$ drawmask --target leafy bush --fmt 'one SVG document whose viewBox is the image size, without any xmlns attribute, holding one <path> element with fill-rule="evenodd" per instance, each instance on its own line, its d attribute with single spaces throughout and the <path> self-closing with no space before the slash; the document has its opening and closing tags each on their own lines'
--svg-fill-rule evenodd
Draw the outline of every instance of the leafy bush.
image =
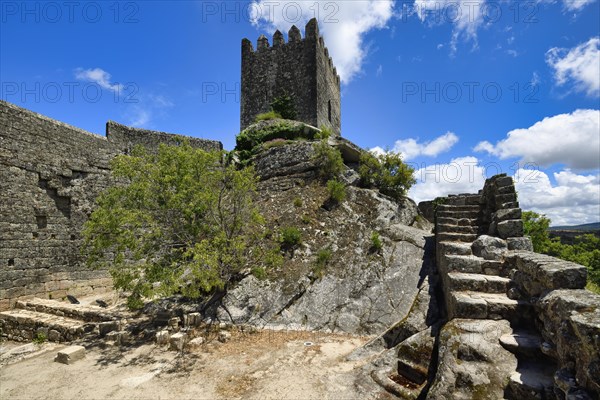
<svg viewBox="0 0 600 400">
<path fill-rule="evenodd" d="M 269 141 L 262 144 L 262 150 L 266 150 L 275 147 L 280 147 L 290 143 L 292 142 L 289 140 L 281 139 L 277 138 L 279 139 L 274 139 Z"/>
<path fill-rule="evenodd" d="M 327 182 L 327 186 L 329 194 L 330 199 L 337 204 L 341 203 L 345 200 L 346 196 L 346 189 L 344 183 L 333 179 Z"/>
<path fill-rule="evenodd" d="M 301 244 L 302 241 L 301 236 L 301 232 L 295 227 L 285 227 L 281 229 L 280 239 L 279 240 L 283 248 L 288 249 L 294 248 Z"/>
<path fill-rule="evenodd" d="M 293 202 L 293 205 L 298 208 L 301 207 L 302 207 L 303 203 L 301 198 L 300 197 L 296 197 Z"/>
<path fill-rule="evenodd" d="M 305 224 L 310 224 L 311 220 L 311 219 L 308 215 L 304 214 L 303 216 L 302 214 L 301 221 Z"/>
<path fill-rule="evenodd" d="M 410 188 L 416 181 L 413 176 L 415 170 L 403 162 L 399 153 L 387 152 L 382 155 L 376 155 L 370 152 L 363 152 L 360 158 L 359 173 L 361 180 L 361 184 L 366 187 L 377 187 L 382 193 L 395 198 L 398 198 L 405 195 Z"/>
<path fill-rule="evenodd" d="M 316 261 L 312 268 L 313 273 L 318 277 L 321 278 L 323 277 L 327 264 L 330 262 L 332 255 L 332 251 L 327 248 L 323 248 L 318 251 Z"/>
<path fill-rule="evenodd" d="M 112 175 L 119 181 L 129 183 L 109 188 L 97 198 L 98 206 L 84 226 L 84 251 L 89 266 L 109 269 L 115 287 L 129 293 L 128 305 L 133 308 L 142 307 L 144 298 L 163 297 L 179 293 L 192 299 L 216 291 L 221 291 L 244 268 L 263 264 L 266 253 L 272 250 L 264 238 L 264 221 L 253 201 L 257 179 L 252 168 L 238 170 L 231 165 L 223 165 L 223 152 L 208 152 L 191 147 L 186 140 L 181 146 L 160 146 L 157 154 L 150 154 L 140 147 L 135 148 L 132 154 L 117 156 L 111 163 Z"/>
<path fill-rule="evenodd" d="M 259 114 L 255 117 L 255 122 L 257 122 L 266 120 L 279 119 L 283 117 L 280 114 L 275 111 L 271 110 L 271 111 L 265 113 Z"/>
<path fill-rule="evenodd" d="M 46 342 L 47 340 L 47 339 L 46 335 L 42 332 L 38 332 L 32 340 L 33 343 L 40 345 Z"/>
<path fill-rule="evenodd" d="M 284 95 L 274 99 L 271 103 L 271 107 L 272 111 L 278 114 L 282 118 L 292 120 L 296 120 L 296 112 L 293 99 L 288 95 Z"/>
<path fill-rule="evenodd" d="M 323 126 L 320 127 L 321 132 L 316 134 L 315 137 L 315 139 L 320 140 L 325 140 L 329 138 L 332 134 L 332 132 L 330 128 Z"/>
<path fill-rule="evenodd" d="M 373 231 L 370 238 L 371 243 L 370 250 L 373 252 L 378 252 L 382 250 L 383 246 L 379 233 L 375 231 Z"/>
<path fill-rule="evenodd" d="M 319 175 L 323 179 L 327 180 L 338 177 L 344 170 L 344 164 L 341 152 L 328 144 L 325 138 L 314 145 L 315 155 L 313 156 L 313 160 L 317 166 Z"/>
</svg>

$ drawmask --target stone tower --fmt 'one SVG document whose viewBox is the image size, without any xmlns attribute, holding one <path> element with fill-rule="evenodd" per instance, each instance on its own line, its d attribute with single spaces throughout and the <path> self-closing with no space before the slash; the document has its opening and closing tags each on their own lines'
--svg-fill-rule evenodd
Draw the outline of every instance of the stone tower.
<svg viewBox="0 0 600 400">
<path fill-rule="evenodd" d="M 336 134 L 340 134 L 341 122 L 340 78 L 322 38 L 319 34 L 317 19 L 310 19 L 305 28 L 305 38 L 302 39 L 300 30 L 294 25 L 289 31 L 287 44 L 282 33 L 277 30 L 273 36 L 272 48 L 264 35 L 259 36 L 256 52 L 248 39 L 242 39 L 241 102 L 241 113 L 240 124 L 242 130 L 254 122 L 256 115 L 270 111 L 270 104 L 275 98 L 286 95 L 293 99 L 296 113 L 296 119 L 316 127 L 327 126 Z"/>
</svg>

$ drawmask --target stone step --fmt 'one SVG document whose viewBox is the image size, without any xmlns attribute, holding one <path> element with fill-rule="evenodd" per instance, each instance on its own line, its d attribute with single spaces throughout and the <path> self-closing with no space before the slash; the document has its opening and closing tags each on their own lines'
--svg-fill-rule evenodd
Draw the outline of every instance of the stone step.
<svg viewBox="0 0 600 400">
<path fill-rule="evenodd" d="M 101 307 L 89 304 L 73 304 L 55 300 L 34 298 L 35 299 L 17 301 L 15 307 L 20 309 L 56 315 L 88 322 L 102 322 L 115 320 L 121 318 L 121 316 L 115 315 L 111 311 Z"/>
<path fill-rule="evenodd" d="M 476 219 L 481 215 L 480 211 L 472 210 L 467 211 L 451 210 L 445 210 L 441 211 L 437 211 L 436 214 L 437 218 L 446 218 L 465 219 L 463 218 L 470 219 Z"/>
<path fill-rule="evenodd" d="M 518 331 L 516 330 L 511 334 L 504 335 L 500 337 L 499 341 L 502 346 L 517 356 L 527 359 L 540 359 L 544 357 L 541 349 L 543 341 L 542 337 L 536 333 L 528 331 Z"/>
<path fill-rule="evenodd" d="M 9 340 L 22 341 L 29 341 L 33 339 L 41 332 L 49 341 L 60 342 L 71 341 L 83 337 L 85 334 L 94 330 L 97 324 L 92 323 L 86 323 L 80 320 L 44 313 L 22 309 L 15 309 L 7 311 L 0 312 L 0 326 L 3 333 Z"/>
<path fill-rule="evenodd" d="M 505 270 L 504 265 L 501 261 L 487 260 L 483 259 L 483 258 L 471 255 L 455 255 L 449 254 L 442 257 L 441 261 L 440 269 L 446 273 L 455 272 L 501 276 L 505 276 L 508 274 Z"/>
<path fill-rule="evenodd" d="M 481 199 L 481 195 L 475 194 L 464 194 L 466 195 L 451 196 L 447 197 L 444 205 L 476 205 L 480 204 Z"/>
<path fill-rule="evenodd" d="M 438 206 L 437 211 L 437 212 L 458 211 L 473 211 L 477 212 L 481 211 L 481 207 L 478 205 L 449 205 L 443 204 Z"/>
<path fill-rule="evenodd" d="M 436 233 L 455 233 L 472 234 L 476 234 L 479 228 L 476 226 L 462 226 L 452 225 L 440 224 L 436 224 Z"/>
<path fill-rule="evenodd" d="M 511 374 L 509 381 L 509 390 L 512 395 L 508 398 L 522 400 L 547 399 L 551 399 L 555 398 L 553 389 L 554 383 L 554 375 L 556 368 L 552 363 L 546 362 L 520 362 L 516 371 Z"/>
<path fill-rule="evenodd" d="M 531 304 L 525 301 L 509 299 L 505 294 L 493 293 L 487 293 L 472 291 L 462 291 L 460 292 L 451 292 L 448 307 L 449 318 L 484 319 L 492 319 L 494 320 L 505 319 L 512 322 L 521 322 L 530 320 L 532 315 Z"/>
<path fill-rule="evenodd" d="M 503 277 L 491 275 L 456 272 L 452 272 L 448 274 L 448 281 L 450 290 L 455 291 L 475 291 L 489 293 L 506 293 L 510 279 Z"/>
<path fill-rule="evenodd" d="M 475 218 L 460 218 L 462 219 L 454 218 L 443 217 L 439 217 L 436 220 L 437 225 L 438 224 L 452 225 L 465 226 L 478 226 L 478 220 Z"/>
<path fill-rule="evenodd" d="M 437 244 L 438 251 L 442 254 L 449 255 L 472 255 L 471 245 L 470 243 L 456 242 L 452 242 L 444 241 Z"/>
<path fill-rule="evenodd" d="M 476 234 L 449 233 L 448 233 L 439 233 L 435 235 L 438 242 L 445 241 L 451 241 L 460 242 L 471 243 L 477 238 Z"/>
</svg>

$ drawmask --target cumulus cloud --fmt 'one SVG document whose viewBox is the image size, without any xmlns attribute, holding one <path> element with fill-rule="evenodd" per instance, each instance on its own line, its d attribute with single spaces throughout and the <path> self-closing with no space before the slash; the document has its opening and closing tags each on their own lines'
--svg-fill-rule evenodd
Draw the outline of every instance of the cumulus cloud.
<svg viewBox="0 0 600 400">
<path fill-rule="evenodd" d="M 451 149 L 459 140 L 458 136 L 452 132 L 448 132 L 431 141 L 422 143 L 419 143 L 418 140 L 411 138 L 396 141 L 392 150 L 397 153 L 401 153 L 404 160 L 410 160 L 422 155 L 427 156 L 434 157 Z M 371 150 L 380 155 L 386 151 L 380 147 L 376 147 Z"/>
<path fill-rule="evenodd" d="M 453 28 L 452 37 L 450 43 L 451 53 L 456 53 L 458 41 L 462 38 L 467 41 L 472 41 L 474 49 L 478 46 L 477 37 L 477 31 L 483 25 L 484 21 L 485 12 L 487 5 L 485 0 L 478 1 L 466 0 L 415 0 L 414 5 L 414 11 L 421 21 L 435 24 L 438 23 L 449 23 L 453 24 Z"/>
<path fill-rule="evenodd" d="M 598 96 L 600 92 L 600 37 L 596 37 L 588 40 L 588 41 L 570 49 L 553 47 L 546 54 L 546 61 L 553 70 L 556 83 L 561 87 L 569 83 L 573 84 L 573 90 L 586 93 L 589 96 Z"/>
<path fill-rule="evenodd" d="M 408 192 L 408 196 L 418 202 L 426 200 L 432 200 L 440 196 L 445 196 L 449 194 L 472 193 L 476 193 L 483 187 L 487 174 L 493 175 L 500 172 L 495 164 L 491 169 L 481 164 L 476 157 L 468 156 L 453 159 L 448 163 L 442 164 L 422 165 L 415 170 L 414 176 L 417 182 Z"/>
<path fill-rule="evenodd" d="M 562 114 L 545 118 L 528 128 L 513 130 L 507 133 L 507 138 L 493 144 L 487 141 L 481 142 L 475 147 L 475 151 L 484 151 L 503 159 L 520 157 L 523 163 L 529 162 L 541 166 L 549 166 L 555 164 L 562 164 L 569 168 L 588 170 L 600 168 L 600 110 L 577 110 L 569 114 Z"/>
<path fill-rule="evenodd" d="M 364 40 L 364 35 L 374 29 L 386 28 L 388 21 L 393 17 L 394 0 L 331 1 L 325 2 L 305 2 L 283 1 L 274 2 L 266 0 L 253 1 L 250 8 L 252 24 L 262 29 L 266 29 L 272 33 L 277 29 L 285 33 L 294 25 L 301 29 L 316 13 L 316 7 L 320 17 L 319 28 L 326 41 L 327 46 L 336 66 L 342 82 L 347 83 L 360 72 L 368 50 Z"/>
<path fill-rule="evenodd" d="M 77 68 L 74 73 L 76 79 L 83 81 L 90 82 L 94 83 L 105 89 L 115 92 L 119 92 L 123 89 L 123 85 L 116 83 L 111 82 L 112 75 L 100 68 L 87 69 Z"/>
<path fill-rule="evenodd" d="M 515 186 L 519 195 L 520 206 L 525 210 L 531 210 L 545 215 L 552 220 L 552 225 L 571 225 L 595 222 L 600 221 L 600 175 L 578 175 L 568 169 L 552 174 L 557 184 L 553 185 L 548 175 L 544 171 L 527 169 L 520 169 L 514 174 Z"/>
</svg>

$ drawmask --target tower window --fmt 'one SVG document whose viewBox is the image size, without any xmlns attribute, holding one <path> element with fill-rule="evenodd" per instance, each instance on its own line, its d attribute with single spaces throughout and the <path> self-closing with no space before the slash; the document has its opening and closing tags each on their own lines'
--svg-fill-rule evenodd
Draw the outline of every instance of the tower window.
<svg viewBox="0 0 600 400">
<path fill-rule="evenodd" d="M 331 100 L 329 100 L 328 103 L 328 119 L 331 124 L 332 121 L 332 111 Z"/>
</svg>

